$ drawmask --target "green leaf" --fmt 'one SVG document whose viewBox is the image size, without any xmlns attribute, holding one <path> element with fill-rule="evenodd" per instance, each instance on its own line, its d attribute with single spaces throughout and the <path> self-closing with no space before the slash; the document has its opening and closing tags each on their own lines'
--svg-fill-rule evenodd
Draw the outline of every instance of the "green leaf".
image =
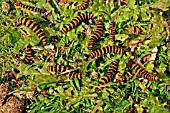
<svg viewBox="0 0 170 113">
<path fill-rule="evenodd" d="M 136 0 L 129 0 L 128 2 L 128 6 L 130 9 L 134 9 L 135 4 Z"/>
<path fill-rule="evenodd" d="M 166 69 L 167 65 L 166 65 L 163 63 L 161 63 L 159 67 L 162 71 L 163 73 Z"/>
<path fill-rule="evenodd" d="M 147 63 L 149 64 L 146 66 L 146 71 L 147 69 L 149 73 L 152 73 L 153 67 L 154 69 L 154 64 Z"/>
<path fill-rule="evenodd" d="M 127 100 L 124 100 L 122 103 L 123 106 L 129 106 L 130 104 L 131 103 Z"/>
</svg>

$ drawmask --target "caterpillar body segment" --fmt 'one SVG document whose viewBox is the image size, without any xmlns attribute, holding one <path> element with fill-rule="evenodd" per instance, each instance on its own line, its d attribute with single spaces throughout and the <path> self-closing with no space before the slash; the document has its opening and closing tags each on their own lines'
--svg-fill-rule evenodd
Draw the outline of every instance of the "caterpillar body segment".
<svg viewBox="0 0 170 113">
<path fill-rule="evenodd" d="M 134 69 L 136 73 L 140 74 L 139 75 L 145 79 L 152 81 L 158 81 L 160 78 L 158 76 L 150 74 L 144 69 L 141 67 L 140 66 L 140 65 L 136 63 L 132 60 L 130 60 L 130 62 L 132 69 Z"/>
<path fill-rule="evenodd" d="M 117 73 L 118 68 L 119 60 L 117 60 L 113 61 L 113 62 L 110 66 L 105 76 L 100 79 L 98 85 L 99 87 L 96 88 L 96 91 L 101 91 L 102 90 L 102 86 L 108 83 L 114 79 Z"/>
<path fill-rule="evenodd" d="M 123 48 L 116 46 L 107 46 L 102 48 L 101 48 L 92 52 L 90 55 L 91 59 L 92 58 L 104 55 L 105 54 L 113 52 L 113 53 L 118 54 L 125 54 L 126 50 L 125 52 L 125 48 Z"/>
<path fill-rule="evenodd" d="M 88 44 L 88 49 L 91 50 L 92 50 L 94 43 L 99 39 L 103 32 L 104 26 L 103 27 L 103 22 L 102 21 L 98 21 L 97 26 L 97 28 L 93 35 L 92 35 Z"/>
<path fill-rule="evenodd" d="M 106 76 L 109 72 L 110 73 L 113 75 L 117 74 L 114 72 L 117 72 L 119 60 L 115 60 L 110 66 L 108 72 L 107 70 Z"/>
<path fill-rule="evenodd" d="M 31 11 L 41 13 L 39 14 L 44 14 L 46 11 L 47 13 L 47 11 L 43 9 L 37 8 L 30 6 L 25 5 L 21 3 L 17 2 L 15 5 L 25 9 L 27 9 Z"/>
<path fill-rule="evenodd" d="M 56 66 L 48 66 L 48 70 L 52 71 L 53 72 L 64 72 L 70 69 L 70 67 L 68 66 L 58 65 L 54 65 Z"/>
<path fill-rule="evenodd" d="M 82 76 L 80 72 L 76 71 L 72 72 L 68 72 L 70 73 L 66 74 L 66 76 L 79 79 L 82 79 Z"/>
<path fill-rule="evenodd" d="M 82 14 L 81 14 L 73 19 L 71 19 L 73 20 L 64 26 L 63 27 L 61 31 L 63 34 L 71 30 L 77 26 L 81 24 L 80 23 L 89 19 L 93 19 L 94 17 L 95 16 L 91 13 L 86 12 Z"/>
<path fill-rule="evenodd" d="M 99 82 L 98 86 L 103 86 L 104 85 L 113 79 L 113 77 L 111 73 L 109 73 L 103 77 L 99 80 Z"/>
<path fill-rule="evenodd" d="M 48 68 L 48 71 L 57 72 L 55 73 L 60 73 L 66 72 L 65 74 L 63 74 L 69 77 L 80 79 L 82 79 L 82 76 L 80 72 L 76 71 L 71 72 L 67 72 L 65 71 L 67 71 L 72 68 L 68 66 L 58 65 L 54 65 L 56 66 L 48 66 L 47 70 Z"/>
<path fill-rule="evenodd" d="M 16 25 L 18 26 L 22 24 L 26 26 L 32 30 L 40 39 L 39 43 L 40 42 L 42 42 L 44 44 L 48 43 L 47 42 L 47 38 L 43 31 L 42 30 L 36 23 L 37 22 L 32 22 L 30 19 L 26 18 L 21 18 L 17 19 Z"/>
<path fill-rule="evenodd" d="M 83 3 L 79 6 L 76 7 L 76 10 L 82 10 L 86 8 L 88 4 L 88 0 L 83 0 Z"/>
<path fill-rule="evenodd" d="M 25 48 L 25 53 L 26 53 L 25 57 L 22 61 L 26 64 L 30 63 L 32 60 L 34 56 L 34 53 L 36 52 L 33 51 L 31 46 L 27 46 L 29 47 Z"/>
<path fill-rule="evenodd" d="M 116 31 L 114 27 L 115 24 L 114 19 L 110 24 L 110 28 L 111 32 L 110 35 L 110 39 L 113 41 L 115 39 L 115 35 Z"/>
</svg>

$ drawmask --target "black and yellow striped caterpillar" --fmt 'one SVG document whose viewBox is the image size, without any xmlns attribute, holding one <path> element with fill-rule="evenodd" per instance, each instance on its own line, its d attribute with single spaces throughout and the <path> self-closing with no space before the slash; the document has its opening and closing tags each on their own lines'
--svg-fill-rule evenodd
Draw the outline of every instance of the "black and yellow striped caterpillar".
<svg viewBox="0 0 170 113">
<path fill-rule="evenodd" d="M 27 9 L 34 12 L 39 12 L 41 15 L 45 13 L 46 11 L 47 13 L 47 11 L 43 9 L 37 8 L 30 6 L 25 5 L 21 3 L 17 2 L 15 5 L 25 9 Z"/>
<path fill-rule="evenodd" d="M 104 27 L 102 21 L 98 21 L 96 30 L 91 37 L 89 42 L 88 45 L 88 49 L 91 50 L 92 50 L 94 44 L 99 38 L 102 34 L 103 32 Z"/>
<path fill-rule="evenodd" d="M 61 31 L 63 33 L 65 33 L 71 30 L 75 27 L 79 25 L 82 21 L 85 21 L 89 19 L 93 19 L 94 17 L 95 16 L 91 13 L 86 12 L 82 14 L 81 14 L 73 19 L 71 19 L 73 20 L 64 26 L 63 27 Z"/>
<path fill-rule="evenodd" d="M 22 61 L 26 64 L 30 63 L 32 60 L 34 56 L 34 51 L 33 51 L 31 46 L 29 46 L 26 48 L 25 49 L 26 54 L 24 59 Z"/>
<path fill-rule="evenodd" d="M 83 3 L 79 6 L 76 7 L 76 10 L 82 10 L 86 8 L 88 3 L 88 0 L 83 0 Z"/>
<path fill-rule="evenodd" d="M 161 79 L 158 77 L 158 76 L 150 74 L 144 69 L 141 67 L 140 66 L 140 65 L 136 63 L 131 59 L 129 62 L 132 68 L 133 69 L 134 69 L 136 73 L 137 73 L 142 77 L 145 79 L 152 81 L 157 81 Z"/>
<path fill-rule="evenodd" d="M 43 31 L 42 30 L 36 23 L 37 22 L 33 22 L 27 18 L 21 18 L 17 19 L 17 21 L 16 25 L 18 26 L 22 24 L 26 26 L 32 30 L 34 31 L 34 33 L 40 37 L 40 41 L 38 42 L 42 42 L 44 44 L 48 43 L 47 42 L 47 38 Z"/>
<path fill-rule="evenodd" d="M 67 72 L 65 71 L 67 71 L 72 68 L 68 66 L 58 65 L 58 64 L 54 66 L 48 66 L 47 70 L 48 68 L 48 71 L 57 72 L 55 73 L 60 73 L 66 72 L 66 73 L 65 74 L 66 76 L 79 79 L 82 79 L 82 76 L 80 72 L 76 71 L 71 72 Z"/>
<path fill-rule="evenodd" d="M 105 54 L 113 52 L 113 53 L 118 54 L 125 54 L 126 50 L 125 52 L 125 48 L 123 48 L 116 46 L 107 46 L 102 48 L 101 48 L 92 52 L 90 55 L 91 59 L 92 58 L 104 55 Z"/>
<path fill-rule="evenodd" d="M 114 79 L 118 69 L 118 66 L 119 60 L 117 60 L 113 61 L 113 62 L 110 66 L 108 71 L 107 72 L 105 76 L 100 79 L 98 85 L 99 87 L 96 88 L 96 91 L 101 91 L 102 90 L 102 86 L 105 84 L 106 84 Z"/>
<path fill-rule="evenodd" d="M 115 35 L 116 31 L 114 27 L 115 24 L 114 19 L 110 24 L 110 28 L 111 32 L 110 35 L 110 39 L 113 41 L 115 39 Z"/>
</svg>

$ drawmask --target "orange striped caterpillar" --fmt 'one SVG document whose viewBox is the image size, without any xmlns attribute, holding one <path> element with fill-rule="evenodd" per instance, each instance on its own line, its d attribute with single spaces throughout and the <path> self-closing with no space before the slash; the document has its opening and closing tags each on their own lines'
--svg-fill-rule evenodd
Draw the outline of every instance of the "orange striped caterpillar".
<svg viewBox="0 0 170 113">
<path fill-rule="evenodd" d="M 83 21 L 85 21 L 89 19 L 93 19 L 94 17 L 95 16 L 91 13 L 86 12 L 82 14 L 81 14 L 73 19 L 71 19 L 73 20 L 64 26 L 63 27 L 61 31 L 63 33 L 65 33 L 71 30 L 75 27 L 79 25 L 81 25 L 79 24 Z"/>
<path fill-rule="evenodd" d="M 131 59 L 130 62 L 129 62 L 132 68 L 133 69 L 137 72 L 135 73 L 139 73 L 139 75 L 145 79 L 152 81 L 158 81 L 160 78 L 158 76 L 150 74 L 147 72 L 146 71 L 146 70 L 141 67 L 140 66 L 140 65 L 136 63 Z"/>
<path fill-rule="evenodd" d="M 37 22 L 33 22 L 31 21 L 27 18 L 21 18 L 17 19 L 16 25 L 18 26 L 22 24 L 26 26 L 32 30 L 34 31 L 34 33 L 40 37 L 40 41 L 39 42 L 43 41 L 41 42 L 44 44 L 48 43 L 47 42 L 47 38 L 42 30 L 36 23 Z"/>
<path fill-rule="evenodd" d="M 111 33 L 110 34 L 110 39 L 113 41 L 115 38 L 115 36 L 114 36 L 116 32 L 115 28 L 114 27 L 115 24 L 114 19 L 110 24 Z"/>
<path fill-rule="evenodd" d="M 96 30 L 91 37 L 89 42 L 88 45 L 88 49 L 91 50 L 92 50 L 94 44 L 99 38 L 102 34 L 104 27 L 102 21 L 98 21 L 97 25 L 97 29 Z"/>
<path fill-rule="evenodd" d="M 96 91 L 101 91 L 102 89 L 101 85 L 102 87 L 105 83 L 106 84 L 114 79 L 118 69 L 118 66 L 119 60 L 115 60 L 110 66 L 108 71 L 107 71 L 106 75 L 99 80 L 99 84 L 97 85 L 100 86 L 96 88 Z"/>
<path fill-rule="evenodd" d="M 76 7 L 76 10 L 82 10 L 86 8 L 88 3 L 88 0 L 83 0 L 83 3 L 79 6 Z"/>
<path fill-rule="evenodd" d="M 38 12 L 42 15 L 46 13 L 47 11 L 43 9 L 37 8 L 30 6 L 25 5 L 21 3 L 17 2 L 16 5 L 17 6 L 21 7 L 22 8 L 27 9 L 34 12 Z"/>
<path fill-rule="evenodd" d="M 29 47 L 25 48 L 26 53 L 25 57 L 22 61 L 26 64 L 30 63 L 32 60 L 34 56 L 34 51 L 33 51 L 31 46 L 27 46 Z"/>
<path fill-rule="evenodd" d="M 72 68 L 68 66 L 58 65 L 58 64 L 54 66 L 48 66 L 47 70 L 48 68 L 48 71 L 57 72 L 55 73 L 60 73 L 68 71 L 68 70 Z M 82 79 L 82 77 L 81 73 L 77 71 L 72 71 L 74 72 L 67 72 L 65 75 L 69 77 L 80 79 Z"/>
<path fill-rule="evenodd" d="M 125 54 L 125 48 L 123 48 L 116 46 L 107 46 L 102 48 L 101 48 L 92 52 L 90 55 L 91 59 L 92 58 L 104 55 L 105 54 L 113 52 L 113 53 L 118 54 Z"/>
</svg>

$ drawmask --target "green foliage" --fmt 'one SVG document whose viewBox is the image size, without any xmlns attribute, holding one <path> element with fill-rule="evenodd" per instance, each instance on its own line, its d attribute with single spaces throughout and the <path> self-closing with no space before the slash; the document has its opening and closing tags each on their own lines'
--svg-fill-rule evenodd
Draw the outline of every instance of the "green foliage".
<svg viewBox="0 0 170 113">
<path fill-rule="evenodd" d="M 170 101 L 170 74 L 169 76 L 170 68 L 170 60 L 169 37 L 170 35 L 168 22 L 165 20 L 170 18 L 169 8 L 170 4 L 169 0 L 131 0 L 125 5 L 118 4 L 116 0 L 112 0 L 106 5 L 103 0 L 99 0 L 89 1 L 88 6 L 85 10 L 75 11 L 75 7 L 81 3 L 76 4 L 77 0 L 63 6 L 59 6 L 58 1 L 53 0 L 45 2 L 46 1 L 32 0 L 29 2 L 22 2 L 27 5 L 41 8 L 43 7 L 52 13 L 45 20 L 40 14 L 23 9 L 15 8 L 14 3 L 9 1 L 5 1 L 10 4 L 10 10 L 6 11 L 0 8 L 0 55 L 0 73 L 4 71 L 9 71 L 15 68 L 19 69 L 20 72 L 17 76 L 23 83 L 22 87 L 16 89 L 28 92 L 29 91 L 35 91 L 31 104 L 27 105 L 28 112 L 33 113 L 41 113 L 48 112 L 52 113 L 61 112 L 111 112 L 128 112 L 132 107 L 135 108 L 135 112 L 142 112 L 144 107 L 147 107 L 149 113 L 158 112 L 170 112 L 170 105 L 168 105 L 166 101 Z M 128 60 L 134 56 L 129 54 L 128 56 L 122 55 L 108 54 L 101 57 L 105 60 L 97 67 L 97 58 L 92 59 L 88 59 L 86 55 L 90 55 L 91 51 L 87 49 L 87 47 L 90 36 L 83 37 L 82 33 L 86 24 L 84 23 L 62 35 L 60 31 L 64 25 L 70 22 L 73 18 L 86 11 L 91 12 L 97 17 L 97 20 L 102 20 L 104 24 L 105 28 L 100 40 L 95 47 L 98 48 L 104 47 L 108 45 L 114 45 L 107 34 L 110 33 L 110 22 L 116 17 L 116 21 L 115 30 L 116 28 L 115 40 L 120 41 L 121 42 L 115 42 L 115 45 L 129 46 L 126 43 L 127 40 L 138 40 L 144 43 L 144 44 L 140 46 L 136 54 L 139 58 L 151 53 L 153 48 L 160 47 L 154 64 L 144 64 L 146 70 L 151 74 L 155 69 L 163 80 L 155 82 L 148 82 L 148 84 L 144 85 L 136 78 L 122 83 L 109 82 L 101 92 L 96 92 L 95 89 L 98 84 L 98 79 L 105 75 L 110 64 L 116 59 L 120 59 L 118 72 L 123 75 L 128 75 L 127 71 L 131 70 L 128 67 Z M 72 71 L 79 69 L 83 76 L 82 80 L 73 79 L 60 75 L 56 75 L 47 71 L 47 67 L 49 64 L 48 60 L 53 57 L 43 59 L 41 52 L 36 55 L 40 60 L 30 64 L 25 64 L 20 62 L 24 57 L 25 53 L 23 49 L 29 45 L 40 47 L 42 45 L 36 45 L 39 39 L 39 37 L 35 35 L 35 33 L 25 26 L 16 27 L 16 20 L 22 17 L 27 17 L 36 22 L 43 30 L 47 36 L 49 43 L 54 44 L 58 49 L 61 47 L 61 52 L 53 51 L 54 57 L 50 63 L 57 64 L 55 63 L 61 64 L 60 63 L 74 67 Z M 132 34 L 128 29 L 132 26 L 140 26 L 145 27 L 146 31 L 141 35 L 137 36 Z M 95 70 L 99 74 L 99 78 L 90 77 L 91 73 Z M 5 83 L 5 79 L 0 75 L 0 83 Z M 148 28 L 150 24 L 154 25 L 152 29 Z M 89 25 L 90 27 L 95 29 L 96 25 Z M 24 31 L 28 31 L 30 34 L 24 34 Z M 43 93 L 44 89 L 48 93 Z M 23 56 L 19 57 L 16 55 L 23 55 Z M 132 73 L 132 75 L 137 76 L 136 74 Z"/>
</svg>

